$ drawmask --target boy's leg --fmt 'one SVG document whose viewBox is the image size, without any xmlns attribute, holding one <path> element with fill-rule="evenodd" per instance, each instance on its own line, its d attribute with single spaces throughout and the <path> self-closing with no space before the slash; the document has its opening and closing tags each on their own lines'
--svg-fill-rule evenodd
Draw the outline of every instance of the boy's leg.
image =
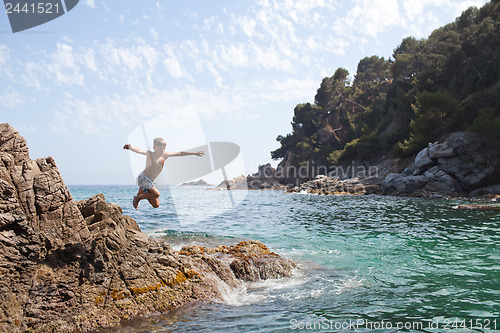
<svg viewBox="0 0 500 333">
<path fill-rule="evenodd" d="M 141 199 L 143 199 L 142 196 L 145 192 L 143 191 L 141 187 L 140 186 L 138 192 L 136 196 L 134 196 L 133 201 L 133 205 L 136 210 Z"/>
<path fill-rule="evenodd" d="M 158 190 L 157 189 L 153 187 L 154 188 L 149 189 L 148 192 L 151 192 L 154 196 L 155 194 L 155 198 L 148 198 L 148 200 L 152 206 L 154 208 L 158 208 L 160 204 L 159 198 L 160 194 Z"/>
<path fill-rule="evenodd" d="M 138 194 L 134 198 L 133 204 L 136 209 L 138 204 L 140 200 L 147 199 L 154 208 L 158 208 L 159 206 L 159 199 L 158 199 L 160 195 L 159 191 L 154 187 L 149 189 L 148 188 L 148 192 L 144 192 L 140 187 Z M 136 204 L 137 201 L 137 205 Z"/>
</svg>

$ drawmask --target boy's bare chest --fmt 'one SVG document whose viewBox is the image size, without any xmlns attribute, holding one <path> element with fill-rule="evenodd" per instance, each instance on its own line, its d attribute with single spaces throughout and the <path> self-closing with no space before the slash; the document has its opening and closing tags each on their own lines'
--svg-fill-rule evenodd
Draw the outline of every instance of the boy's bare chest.
<svg viewBox="0 0 500 333">
<path fill-rule="evenodd" d="M 163 167 L 165 160 L 162 156 L 158 157 L 153 155 L 154 156 L 148 156 L 147 160 L 147 164 L 148 166 L 161 167 L 159 168 Z"/>
</svg>

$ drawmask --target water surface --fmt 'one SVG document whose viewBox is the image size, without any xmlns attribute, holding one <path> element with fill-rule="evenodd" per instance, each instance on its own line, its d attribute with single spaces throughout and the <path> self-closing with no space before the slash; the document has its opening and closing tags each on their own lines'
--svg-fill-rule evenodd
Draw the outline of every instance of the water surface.
<svg viewBox="0 0 500 333">
<path fill-rule="evenodd" d="M 238 290 L 228 291 L 223 300 L 202 304 L 192 304 L 166 315 L 127 322 L 110 332 L 290 332 L 306 329 L 329 332 L 348 331 L 390 332 L 401 331 L 455 332 L 490 331 L 500 330 L 500 216 L 499 212 L 457 210 L 452 207 L 465 202 L 458 200 L 439 200 L 374 196 L 323 196 L 288 194 L 278 191 L 249 191 L 239 205 L 222 209 L 227 191 L 210 191 L 197 187 L 178 187 L 162 192 L 160 208 L 155 210 L 142 201 L 138 212 L 133 209 L 131 202 L 136 187 L 118 186 L 69 186 L 75 200 L 87 198 L 100 192 L 105 194 L 106 200 L 120 204 L 126 214 L 135 218 L 143 231 L 156 237 L 164 237 L 176 250 L 187 244 L 210 246 L 221 244 L 233 244 L 246 239 L 258 239 L 279 254 L 295 261 L 299 267 L 292 278 L 247 284 Z M 180 218 L 176 211 L 184 211 Z"/>
</svg>

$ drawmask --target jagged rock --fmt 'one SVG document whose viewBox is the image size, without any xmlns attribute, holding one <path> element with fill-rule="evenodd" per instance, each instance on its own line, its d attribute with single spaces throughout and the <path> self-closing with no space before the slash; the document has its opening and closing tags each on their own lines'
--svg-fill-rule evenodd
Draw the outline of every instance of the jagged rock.
<svg viewBox="0 0 500 333">
<path fill-rule="evenodd" d="M 216 252 L 207 251 L 193 255 L 181 251 L 176 253 L 163 241 L 150 238 L 141 232 L 135 220 L 122 214 L 122 210 L 118 205 L 106 202 L 103 194 L 75 203 L 62 179 L 54 161 L 51 157 L 30 161 L 26 141 L 9 124 L 0 124 L 0 276 L 0 332 L 65 332 L 86 331 L 112 326 L 124 319 L 167 311 L 189 302 L 221 297 L 219 285 L 236 286 L 248 280 L 290 276 L 294 264 L 290 261 L 273 254 L 262 244 L 256 242 L 240 243 L 223 254 L 228 258 L 222 261 Z"/>
<path fill-rule="evenodd" d="M 415 158 L 415 165 L 420 169 L 433 164 L 433 162 L 431 158 L 429 156 L 429 148 L 425 148 L 419 152 Z"/>
<path fill-rule="evenodd" d="M 408 195 L 413 194 L 424 186 L 428 180 L 425 176 L 421 175 L 413 176 L 407 176 L 403 174 L 396 173 L 392 173 L 387 176 L 382 185 L 382 189 L 385 194 L 396 195 Z"/>
<path fill-rule="evenodd" d="M 423 187 L 419 192 L 424 196 L 441 195 L 461 195 L 465 194 L 465 190 L 463 186 L 457 181 L 452 177 L 444 171 L 437 167 L 433 167 L 424 173 L 424 175 L 427 179 L 427 181 Z"/>
<path fill-rule="evenodd" d="M 456 155 L 455 149 L 454 148 L 451 144 L 450 142 L 445 142 L 441 144 L 437 143 L 429 143 L 429 149 L 428 153 L 430 158 L 433 159 L 445 157 L 451 157 Z"/>
<path fill-rule="evenodd" d="M 224 189 L 239 190 L 244 189 L 255 190 L 259 189 L 263 190 L 274 189 L 284 189 L 287 187 L 281 183 L 282 177 L 278 174 L 276 169 L 272 167 L 270 163 L 264 165 L 260 165 L 257 172 L 253 174 L 246 176 L 242 175 L 233 179 L 227 181 L 223 181 L 216 187 L 219 189 Z"/>
<path fill-rule="evenodd" d="M 301 184 L 300 186 L 296 186 L 290 189 L 289 192 L 293 192 L 328 195 L 353 195 L 376 194 L 380 194 L 381 190 L 380 186 L 376 181 L 372 182 L 370 178 L 362 179 L 356 177 L 343 180 L 340 180 L 336 177 L 330 177 L 323 175 L 318 175 L 312 180 Z"/>
<path fill-rule="evenodd" d="M 382 189 L 385 194 L 394 195 L 425 196 L 446 195 L 464 195 L 464 188 L 454 179 L 443 171 L 436 167 L 433 167 L 422 175 L 415 175 L 417 176 L 394 173 L 388 175 L 382 184 Z"/>
<path fill-rule="evenodd" d="M 414 174 L 415 170 L 411 170 L 410 168 L 405 168 L 403 172 L 403 173 L 405 176 L 409 176 Z"/>
<path fill-rule="evenodd" d="M 479 188 L 474 190 L 469 194 L 472 196 L 496 196 L 500 195 L 500 184 L 495 184 L 497 185 L 486 186 L 488 187 Z"/>
<path fill-rule="evenodd" d="M 388 175 L 382 184 L 382 188 L 385 194 L 400 195 L 416 195 L 420 196 L 437 195 L 462 195 L 470 193 L 470 195 L 493 194 L 486 191 L 474 191 L 478 187 L 493 183 L 494 184 L 500 182 L 500 152 L 489 150 L 479 135 L 465 132 L 455 132 L 444 139 L 443 143 L 435 143 L 419 152 L 415 159 L 416 170 L 410 176 L 410 168 L 400 175 L 394 174 Z"/>
<path fill-rule="evenodd" d="M 248 186 L 247 177 L 243 175 L 242 175 L 232 179 L 226 181 L 222 181 L 216 188 L 218 189 L 237 190 L 244 190 L 248 189 Z"/>
<path fill-rule="evenodd" d="M 484 185 L 489 181 L 494 180 L 499 177 L 500 167 L 500 152 L 496 151 L 492 151 L 487 148 L 479 135 L 465 132 L 457 132 L 452 134 L 446 139 L 448 143 L 456 152 L 456 156 L 448 157 L 442 157 L 438 159 L 438 166 L 443 170 L 457 178 L 466 186 L 473 188 Z"/>
</svg>

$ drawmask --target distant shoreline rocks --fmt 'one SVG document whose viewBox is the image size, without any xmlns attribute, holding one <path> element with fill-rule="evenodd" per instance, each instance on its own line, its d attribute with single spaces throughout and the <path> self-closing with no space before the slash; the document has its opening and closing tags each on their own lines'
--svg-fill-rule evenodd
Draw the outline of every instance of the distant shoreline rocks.
<svg viewBox="0 0 500 333">
<path fill-rule="evenodd" d="M 290 192 L 326 195 L 358 195 L 375 194 L 414 197 L 474 197 L 493 198 L 500 195 L 500 152 L 489 148 L 488 143 L 483 141 L 480 135 L 466 132 L 454 132 L 438 142 L 431 143 L 419 152 L 413 160 L 385 156 L 375 163 L 353 162 L 351 164 L 334 166 L 329 169 L 323 166 L 315 166 L 314 163 L 298 166 L 289 165 L 285 158 L 275 169 L 269 164 L 261 165 L 256 173 L 246 176 L 242 175 L 233 179 L 221 182 L 216 189 L 275 190 L 283 190 Z"/>
<path fill-rule="evenodd" d="M 183 183 L 179 186 L 213 186 L 213 184 L 210 184 L 206 181 L 202 179 L 199 180 L 188 182 Z"/>
</svg>

